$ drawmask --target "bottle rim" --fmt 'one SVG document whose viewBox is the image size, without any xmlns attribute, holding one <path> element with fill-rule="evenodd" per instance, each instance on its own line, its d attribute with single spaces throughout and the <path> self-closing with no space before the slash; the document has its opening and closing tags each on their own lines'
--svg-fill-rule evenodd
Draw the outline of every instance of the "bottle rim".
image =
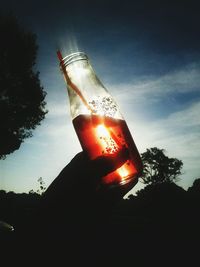
<svg viewBox="0 0 200 267">
<path fill-rule="evenodd" d="M 80 60 L 88 60 L 88 56 L 83 52 L 76 52 L 72 53 L 66 56 L 62 59 L 61 64 L 63 64 L 65 67 L 74 62 Z"/>
</svg>

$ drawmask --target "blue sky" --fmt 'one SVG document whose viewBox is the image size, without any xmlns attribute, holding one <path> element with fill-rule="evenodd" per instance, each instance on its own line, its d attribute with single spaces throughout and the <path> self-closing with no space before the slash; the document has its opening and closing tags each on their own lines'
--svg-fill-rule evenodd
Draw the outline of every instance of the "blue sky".
<svg viewBox="0 0 200 267">
<path fill-rule="evenodd" d="M 78 49 L 87 53 L 96 72 L 100 79 L 118 103 L 127 122 L 140 153 L 144 152 L 148 148 L 155 146 L 166 149 L 166 154 L 170 157 L 175 157 L 184 161 L 183 174 L 178 184 L 186 189 L 191 186 L 194 179 L 200 177 L 199 159 L 200 155 L 200 53 L 199 17 L 197 6 L 191 1 L 170 1 L 159 3 L 155 1 L 123 1 L 123 5 L 117 1 L 79 1 L 72 3 L 65 1 L 39 1 L 11 1 L 3 6 L 4 11 L 11 10 L 18 18 L 22 25 L 36 33 L 39 47 L 36 69 L 40 71 L 41 83 L 47 93 L 46 99 L 48 112 L 46 118 L 34 132 L 32 138 L 25 140 L 19 150 L 8 156 L 6 160 L 0 161 L 0 185 L 1 189 L 23 192 L 38 188 L 37 179 L 42 176 L 47 185 L 51 183 L 61 170 L 81 149 L 71 122 L 67 92 L 62 75 L 59 70 L 56 54 L 57 48 L 61 48 L 64 54 L 75 51 Z M 133 193 L 143 185 L 139 184 L 129 193 Z"/>
</svg>

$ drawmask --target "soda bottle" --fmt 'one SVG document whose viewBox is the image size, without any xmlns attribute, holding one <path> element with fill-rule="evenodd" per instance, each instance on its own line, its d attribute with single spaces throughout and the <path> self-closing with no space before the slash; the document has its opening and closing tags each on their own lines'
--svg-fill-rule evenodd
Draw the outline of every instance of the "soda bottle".
<svg viewBox="0 0 200 267">
<path fill-rule="evenodd" d="M 60 62 L 60 67 L 67 85 L 69 99 L 72 119 L 73 124 L 83 150 L 86 151 L 90 159 L 92 160 L 102 155 L 114 154 L 125 146 L 129 152 L 129 158 L 121 167 L 102 178 L 102 183 L 111 186 L 119 186 L 134 180 L 136 184 L 138 179 L 142 171 L 142 164 L 140 156 L 132 137 L 127 125 L 120 111 L 118 106 L 113 98 L 101 82 L 94 71 L 86 54 L 82 52 L 78 52 L 67 55 L 63 59 L 61 52 L 56 52 Z"/>
</svg>

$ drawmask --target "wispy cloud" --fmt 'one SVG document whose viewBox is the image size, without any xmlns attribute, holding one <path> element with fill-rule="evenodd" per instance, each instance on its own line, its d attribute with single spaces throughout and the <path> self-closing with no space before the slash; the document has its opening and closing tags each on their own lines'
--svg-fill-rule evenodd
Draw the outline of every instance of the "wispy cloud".
<svg viewBox="0 0 200 267">
<path fill-rule="evenodd" d="M 129 125 L 130 129 L 134 136 L 140 151 L 141 152 L 145 151 L 147 147 L 148 148 L 155 146 L 166 150 L 167 155 L 170 157 L 175 157 L 182 160 L 184 164 L 183 169 L 183 173 L 180 183 L 183 187 L 188 188 L 186 187 L 191 186 L 194 179 L 200 176 L 200 169 L 199 165 L 200 155 L 200 121 L 199 117 L 200 111 L 200 102 L 195 102 L 187 108 L 181 111 L 175 112 L 171 114 L 167 117 L 162 119 L 151 121 L 135 121 L 133 122 L 129 121 Z"/>
<path fill-rule="evenodd" d="M 171 114 L 167 119 L 167 121 L 166 123 L 177 127 L 182 126 L 182 127 L 187 129 L 192 130 L 191 127 L 200 126 L 200 102 L 194 102 L 193 104 L 186 109 L 181 111 L 176 112 L 175 114 Z"/>
<path fill-rule="evenodd" d="M 183 93 L 200 92 L 200 63 L 197 62 L 186 66 L 183 68 L 167 74 L 159 77 L 142 77 L 136 78 L 132 81 L 131 81 L 126 84 L 117 84 L 113 85 L 108 83 L 108 86 L 118 99 L 122 99 L 119 101 L 132 101 L 133 103 L 138 102 L 145 101 L 148 97 L 148 101 L 156 102 L 165 96 L 170 94 L 179 93 Z"/>
<path fill-rule="evenodd" d="M 68 117 L 69 113 L 69 107 L 67 105 L 67 101 L 60 101 L 60 103 L 58 103 L 58 101 L 56 102 L 48 102 L 48 109 L 49 111 L 47 115 L 47 118 L 53 119 L 54 118 L 60 118 L 67 115 Z M 67 97 L 66 98 L 67 100 Z"/>
</svg>

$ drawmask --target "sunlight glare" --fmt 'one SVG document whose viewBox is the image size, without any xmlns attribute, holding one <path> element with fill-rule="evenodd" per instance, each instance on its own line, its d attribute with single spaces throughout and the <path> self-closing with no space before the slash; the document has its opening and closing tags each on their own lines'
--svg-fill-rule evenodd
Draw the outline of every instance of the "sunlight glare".
<svg viewBox="0 0 200 267">
<path fill-rule="evenodd" d="M 110 136 L 108 131 L 105 126 L 101 125 L 98 125 L 96 129 L 97 129 L 97 132 L 99 136 L 102 136 L 102 138 L 109 138 Z"/>
<path fill-rule="evenodd" d="M 126 168 L 125 163 L 124 165 L 117 169 L 117 171 L 120 176 L 121 177 L 122 181 L 129 175 L 129 170 Z"/>
<path fill-rule="evenodd" d="M 68 35 L 60 40 L 59 49 L 62 52 L 63 56 L 64 57 L 72 53 L 78 52 L 79 50 L 78 43 L 75 37 L 72 33 L 70 35 L 68 32 Z"/>
<path fill-rule="evenodd" d="M 116 152 L 119 148 L 117 144 L 113 139 L 110 134 L 109 129 L 108 129 L 102 124 L 101 124 L 96 127 L 96 134 L 98 138 L 99 141 L 100 139 L 100 144 L 103 150 L 105 150 L 105 152 L 111 154 Z"/>
</svg>

